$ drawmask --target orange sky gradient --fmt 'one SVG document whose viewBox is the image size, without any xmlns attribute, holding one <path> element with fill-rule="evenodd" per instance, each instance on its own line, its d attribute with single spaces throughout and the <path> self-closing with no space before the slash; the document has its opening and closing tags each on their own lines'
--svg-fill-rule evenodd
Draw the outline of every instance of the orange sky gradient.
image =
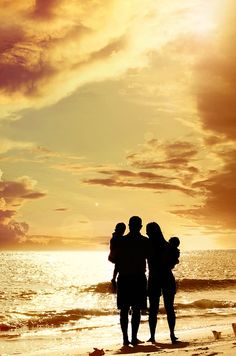
<svg viewBox="0 0 236 356">
<path fill-rule="evenodd" d="M 109 239 L 116 223 L 122 221 L 127 223 L 130 216 L 139 214 L 143 219 L 143 235 L 146 223 L 156 220 L 161 226 L 166 238 L 175 235 L 180 236 L 182 249 L 236 248 L 235 230 L 236 196 L 235 192 L 236 170 L 235 164 L 236 114 L 236 4 L 234 0 L 145 0 L 122 1 L 82 0 L 40 0 L 32 1 L 2 0 L 0 4 L 0 237 L 0 249 L 35 250 L 108 248 Z"/>
</svg>

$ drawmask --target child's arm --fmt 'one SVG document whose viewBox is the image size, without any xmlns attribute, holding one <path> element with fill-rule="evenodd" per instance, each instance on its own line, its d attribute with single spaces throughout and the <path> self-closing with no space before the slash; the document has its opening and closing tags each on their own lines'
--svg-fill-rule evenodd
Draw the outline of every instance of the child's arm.
<svg viewBox="0 0 236 356">
<path fill-rule="evenodd" d="M 114 237 L 112 237 L 110 241 L 110 252 L 108 258 L 108 259 L 110 262 L 115 263 L 115 257 L 116 253 L 115 253 L 116 251 L 115 250 Z"/>
<path fill-rule="evenodd" d="M 113 288 L 114 291 L 116 291 L 116 286 L 117 288 L 116 283 L 116 279 L 118 272 L 117 264 L 116 263 L 114 269 L 113 273 L 113 277 L 111 281 Z"/>
<path fill-rule="evenodd" d="M 113 280 L 117 280 L 116 279 L 118 272 L 118 268 L 116 263 L 115 265 L 113 275 Z"/>
</svg>

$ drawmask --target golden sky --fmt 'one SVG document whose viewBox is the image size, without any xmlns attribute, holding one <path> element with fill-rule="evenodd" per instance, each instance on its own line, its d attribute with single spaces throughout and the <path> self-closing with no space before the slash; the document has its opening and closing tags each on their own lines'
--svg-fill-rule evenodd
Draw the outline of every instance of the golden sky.
<svg viewBox="0 0 236 356">
<path fill-rule="evenodd" d="M 0 178 L 0 247 L 10 249 L 35 249 L 106 248 L 115 224 L 121 221 L 127 223 L 130 216 L 137 215 L 143 217 L 144 235 L 146 222 L 157 221 L 161 226 L 166 238 L 175 235 L 180 236 L 182 249 L 201 248 L 236 248 L 235 231 L 236 196 L 235 192 L 236 170 L 235 166 L 236 112 L 236 2 L 232 0 L 70 0 L 37 0 L 33 1 L 1 0 L 0 5 Z"/>
</svg>

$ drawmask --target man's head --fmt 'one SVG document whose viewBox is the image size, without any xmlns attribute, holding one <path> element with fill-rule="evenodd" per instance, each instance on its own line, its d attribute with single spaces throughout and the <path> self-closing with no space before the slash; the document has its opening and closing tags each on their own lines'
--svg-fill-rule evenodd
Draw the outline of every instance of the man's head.
<svg viewBox="0 0 236 356">
<path fill-rule="evenodd" d="M 138 216 L 132 216 L 129 220 L 129 226 L 130 232 L 136 233 L 140 231 L 142 227 L 142 219 Z"/>
</svg>

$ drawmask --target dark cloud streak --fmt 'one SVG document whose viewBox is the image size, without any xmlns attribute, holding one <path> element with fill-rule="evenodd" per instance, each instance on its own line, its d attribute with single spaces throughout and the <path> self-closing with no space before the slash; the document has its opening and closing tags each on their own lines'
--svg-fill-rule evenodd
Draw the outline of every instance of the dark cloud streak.
<svg viewBox="0 0 236 356">
<path fill-rule="evenodd" d="M 26 235 L 29 229 L 29 225 L 25 222 L 19 222 L 14 219 L 18 211 L 25 202 L 29 200 L 33 200 L 41 198 L 46 196 L 46 193 L 34 190 L 35 182 L 28 177 L 23 177 L 16 181 L 0 181 L 0 199 L 1 203 L 0 216 L 0 246 L 11 246 L 15 244 L 21 243 L 26 240 Z"/>
</svg>

